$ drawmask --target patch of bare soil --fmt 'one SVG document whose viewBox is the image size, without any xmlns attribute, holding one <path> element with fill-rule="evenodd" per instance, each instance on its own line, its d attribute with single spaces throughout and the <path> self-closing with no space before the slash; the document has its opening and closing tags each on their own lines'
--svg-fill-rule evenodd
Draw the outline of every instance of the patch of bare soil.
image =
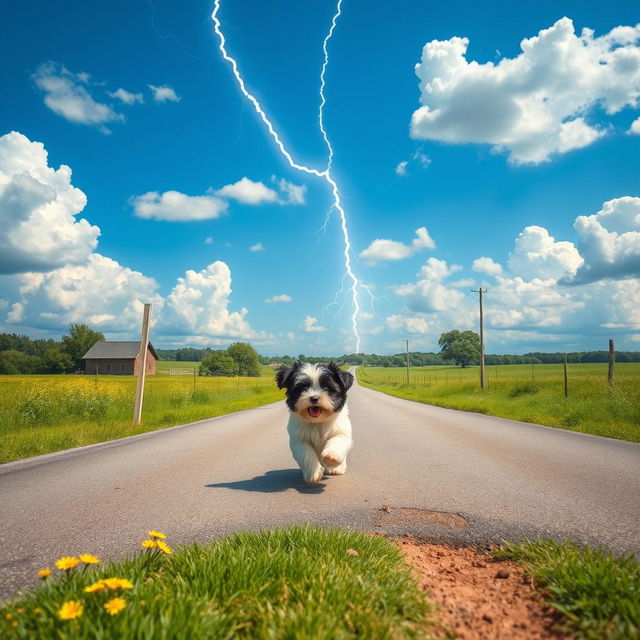
<svg viewBox="0 0 640 640">
<path fill-rule="evenodd" d="M 408 562 L 416 570 L 422 589 L 430 593 L 429 600 L 442 607 L 438 613 L 444 628 L 455 632 L 455 638 L 471 640 L 570 640 L 571 636 L 552 630 L 557 619 L 553 612 L 543 604 L 541 596 L 525 576 L 523 568 L 514 563 L 506 561 L 494 561 L 488 553 L 472 548 L 454 548 L 447 545 L 425 544 L 410 538 L 397 539 Z"/>
</svg>

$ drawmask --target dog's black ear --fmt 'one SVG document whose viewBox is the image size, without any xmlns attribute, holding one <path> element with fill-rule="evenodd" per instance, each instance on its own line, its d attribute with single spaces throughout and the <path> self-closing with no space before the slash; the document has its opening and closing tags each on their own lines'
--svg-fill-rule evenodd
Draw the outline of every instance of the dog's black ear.
<svg viewBox="0 0 640 640">
<path fill-rule="evenodd" d="M 279 389 L 287 388 L 293 378 L 293 374 L 297 367 L 297 363 L 295 363 L 293 367 L 287 367 L 286 365 L 282 365 L 276 372 L 276 381 Z"/>
<path fill-rule="evenodd" d="M 341 369 L 339 365 L 334 362 L 330 362 L 328 366 L 331 371 L 333 376 L 339 381 L 346 391 L 352 386 L 354 380 L 354 376 L 350 373 Z"/>
</svg>

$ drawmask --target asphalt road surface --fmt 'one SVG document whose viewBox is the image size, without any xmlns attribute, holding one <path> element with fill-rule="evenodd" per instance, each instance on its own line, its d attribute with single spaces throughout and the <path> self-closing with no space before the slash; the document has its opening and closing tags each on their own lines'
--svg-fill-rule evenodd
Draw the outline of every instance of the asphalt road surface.
<svg viewBox="0 0 640 640">
<path fill-rule="evenodd" d="M 166 533 L 170 544 L 204 541 L 230 532 L 308 522 L 396 534 L 407 532 L 434 540 L 474 543 L 541 535 L 605 544 L 616 550 L 640 552 L 640 445 L 410 402 L 357 386 L 350 391 L 349 402 L 355 442 L 346 476 L 327 478 L 317 486 L 306 487 L 288 449 L 286 429 L 287 411 L 284 402 L 148 434 L 0 465 L 0 597 L 7 597 L 17 589 L 33 584 L 35 572 L 61 556 L 87 552 L 114 559 L 136 549 L 150 527 Z"/>
</svg>

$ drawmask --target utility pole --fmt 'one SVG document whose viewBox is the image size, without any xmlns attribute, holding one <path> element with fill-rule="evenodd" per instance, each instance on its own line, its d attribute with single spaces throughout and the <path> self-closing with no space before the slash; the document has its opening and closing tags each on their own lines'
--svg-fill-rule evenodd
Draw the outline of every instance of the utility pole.
<svg viewBox="0 0 640 640">
<path fill-rule="evenodd" d="M 407 386 L 409 383 L 409 366 L 410 368 L 409 361 L 409 340 L 405 338 L 406 348 L 406 358 L 407 378 Z"/>
<path fill-rule="evenodd" d="M 479 294 L 480 327 L 480 386 L 482 391 L 484 391 L 485 385 L 485 374 L 484 351 L 483 315 L 483 294 L 487 292 L 487 288 L 483 290 L 482 287 L 478 290 L 470 290 L 473 292 Z"/>
<path fill-rule="evenodd" d="M 149 339 L 149 328 L 151 308 L 151 304 L 145 302 L 144 309 L 141 336 L 140 348 L 137 360 L 139 369 L 138 370 L 137 384 L 134 411 L 134 417 L 133 421 L 134 425 L 139 425 L 141 421 L 142 408 L 146 373 L 148 347 Z"/>
</svg>

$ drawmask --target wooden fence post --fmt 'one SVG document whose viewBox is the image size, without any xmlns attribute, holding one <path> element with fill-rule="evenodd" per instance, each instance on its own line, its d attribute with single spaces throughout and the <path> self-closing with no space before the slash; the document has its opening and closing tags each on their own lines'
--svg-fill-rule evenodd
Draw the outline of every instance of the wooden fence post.
<svg viewBox="0 0 640 640">
<path fill-rule="evenodd" d="M 611 387 L 614 387 L 615 365 L 615 355 L 614 340 L 609 338 L 609 344 L 608 367 L 608 382 Z"/>
<path fill-rule="evenodd" d="M 563 361 L 564 365 L 564 395 L 566 399 L 568 396 L 568 385 L 567 364 L 567 355 L 565 352 Z"/>
<path fill-rule="evenodd" d="M 133 425 L 140 425 L 141 419 L 146 372 L 147 358 L 149 339 L 149 328 L 151 308 L 151 303 L 145 303 L 144 308 L 140 347 L 138 358 L 139 369 L 137 381 Z"/>
</svg>

